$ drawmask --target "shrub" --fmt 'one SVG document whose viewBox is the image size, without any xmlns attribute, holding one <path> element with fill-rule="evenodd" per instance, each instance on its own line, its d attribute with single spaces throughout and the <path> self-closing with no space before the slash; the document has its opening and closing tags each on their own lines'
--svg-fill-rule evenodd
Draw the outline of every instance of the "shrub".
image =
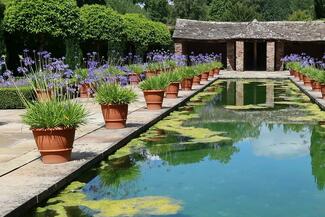
<svg viewBox="0 0 325 217">
<path fill-rule="evenodd" d="M 33 129 L 39 129 L 62 128 L 76 128 L 81 125 L 86 123 L 86 118 L 88 114 L 86 110 L 82 105 L 75 102 L 66 100 L 62 101 L 58 100 L 51 100 L 47 101 L 28 103 L 27 111 L 23 116 L 23 122 L 28 125 Z"/>
<path fill-rule="evenodd" d="M 23 102 L 21 100 L 20 96 L 15 87 L 1 87 L 0 90 L 0 109 L 20 109 L 25 108 L 25 106 Z M 34 93 L 31 87 L 19 87 L 19 90 L 20 92 L 27 100 L 32 101 L 34 97 Z"/>
<path fill-rule="evenodd" d="M 4 21 L 5 30 L 10 33 L 19 32 L 35 34 L 46 34 L 55 37 L 74 37 L 79 36 L 81 27 L 79 12 L 79 9 L 76 4 L 76 1 L 72 0 L 13 0 L 6 10 Z"/>
<path fill-rule="evenodd" d="M 159 75 L 161 76 L 154 76 L 149 78 L 144 81 L 142 81 L 139 85 L 140 89 L 145 90 L 165 90 L 170 83 L 170 82 L 165 76 Z"/>
<path fill-rule="evenodd" d="M 83 6 L 80 10 L 80 14 L 83 27 L 82 38 L 85 40 L 105 40 L 109 41 L 114 42 L 120 41 L 122 34 L 122 30 L 123 24 L 122 17 L 116 12 L 107 6 L 94 4 L 95 5 L 87 5 Z"/>
<path fill-rule="evenodd" d="M 106 83 L 102 85 L 97 89 L 96 100 L 99 104 L 107 105 L 112 104 L 116 105 L 125 104 L 129 104 L 135 100 L 137 96 L 132 89 L 128 88 L 122 87 L 118 84 L 112 84 Z"/>
</svg>

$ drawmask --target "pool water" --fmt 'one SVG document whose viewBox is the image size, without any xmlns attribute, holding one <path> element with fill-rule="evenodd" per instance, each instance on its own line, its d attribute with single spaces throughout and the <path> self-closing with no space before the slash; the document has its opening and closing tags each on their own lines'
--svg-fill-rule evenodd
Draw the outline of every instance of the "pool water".
<svg viewBox="0 0 325 217">
<path fill-rule="evenodd" d="M 325 119 L 325 114 L 304 95 L 289 81 L 263 80 L 226 80 L 217 82 L 195 97 L 183 107 L 151 128 L 145 133 L 134 140 L 74 182 L 64 190 L 41 206 L 32 211 L 30 216 L 67 216 L 71 217 L 88 216 L 99 216 L 104 217 L 127 216 L 210 217 L 320 217 L 325 215 L 325 127 L 318 124 Z"/>
</svg>

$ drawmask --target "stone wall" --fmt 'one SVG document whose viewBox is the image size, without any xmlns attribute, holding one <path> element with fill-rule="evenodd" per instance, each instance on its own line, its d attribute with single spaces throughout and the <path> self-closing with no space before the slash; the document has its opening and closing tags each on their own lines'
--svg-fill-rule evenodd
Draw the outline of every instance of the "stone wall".
<svg viewBox="0 0 325 217">
<path fill-rule="evenodd" d="M 175 54 L 181 55 L 182 53 L 183 55 L 183 44 L 181 43 L 175 43 L 174 47 L 175 45 Z"/>
<path fill-rule="evenodd" d="M 236 69 L 235 60 L 235 42 L 233 41 L 228 41 L 227 44 L 227 70 L 234 70 Z"/>
<path fill-rule="evenodd" d="M 275 45 L 276 45 L 275 52 L 275 70 L 278 71 L 283 70 L 283 64 L 281 60 L 284 56 L 284 42 L 282 41 L 277 41 Z"/>
</svg>

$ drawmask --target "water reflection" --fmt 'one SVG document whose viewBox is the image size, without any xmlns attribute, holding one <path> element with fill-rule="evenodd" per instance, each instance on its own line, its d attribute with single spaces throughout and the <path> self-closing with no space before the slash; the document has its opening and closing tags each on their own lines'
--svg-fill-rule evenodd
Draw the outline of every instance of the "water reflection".
<svg viewBox="0 0 325 217">
<path fill-rule="evenodd" d="M 316 126 L 313 130 L 311 138 L 311 143 L 310 152 L 312 167 L 312 173 L 315 178 L 315 181 L 319 190 L 324 190 L 325 184 L 325 127 Z"/>
</svg>

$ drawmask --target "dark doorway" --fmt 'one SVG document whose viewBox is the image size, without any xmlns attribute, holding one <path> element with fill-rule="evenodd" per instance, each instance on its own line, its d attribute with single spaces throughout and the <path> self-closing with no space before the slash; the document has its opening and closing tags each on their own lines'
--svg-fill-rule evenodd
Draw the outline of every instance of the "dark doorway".
<svg viewBox="0 0 325 217">
<path fill-rule="evenodd" d="M 244 70 L 249 71 L 255 70 L 258 71 L 265 71 L 266 69 L 266 42 L 262 41 L 251 41 L 249 42 L 245 42 L 244 47 Z"/>
</svg>

